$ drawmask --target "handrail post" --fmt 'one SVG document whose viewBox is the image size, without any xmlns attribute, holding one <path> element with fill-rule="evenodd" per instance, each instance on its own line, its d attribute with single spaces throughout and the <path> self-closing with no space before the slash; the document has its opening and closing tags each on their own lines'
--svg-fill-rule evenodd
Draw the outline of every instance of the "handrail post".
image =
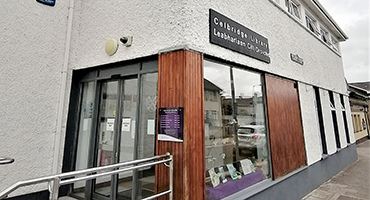
<svg viewBox="0 0 370 200">
<path fill-rule="evenodd" d="M 61 181 L 59 177 L 55 177 L 53 181 L 53 186 L 50 196 L 50 200 L 58 200 L 58 196 L 59 192 L 60 181 Z"/>
<path fill-rule="evenodd" d="M 173 200 L 173 155 L 168 152 L 165 154 L 169 155 L 169 156 L 171 160 L 169 165 L 170 165 L 169 171 L 170 175 L 170 187 L 169 185 L 170 189 L 169 200 Z"/>
</svg>

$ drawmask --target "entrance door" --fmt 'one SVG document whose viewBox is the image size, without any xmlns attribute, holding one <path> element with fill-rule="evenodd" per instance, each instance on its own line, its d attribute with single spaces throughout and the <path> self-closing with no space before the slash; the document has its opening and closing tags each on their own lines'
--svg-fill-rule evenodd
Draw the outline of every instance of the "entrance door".
<svg viewBox="0 0 370 200">
<path fill-rule="evenodd" d="M 78 137 L 76 164 L 76 169 L 80 169 L 107 165 L 139 159 L 154 156 L 156 110 L 157 92 L 157 72 L 139 73 L 121 77 L 88 82 L 80 84 L 82 91 L 80 109 L 81 110 Z M 139 199 L 154 195 L 154 167 L 122 173 L 116 175 L 103 177 L 88 181 L 84 184 L 79 183 L 74 185 L 75 194 L 86 199 L 108 199 L 112 200 Z"/>
<path fill-rule="evenodd" d="M 105 81 L 101 83 L 100 101 L 97 133 L 98 131 L 98 141 L 95 166 L 103 166 L 123 162 L 130 161 L 135 159 L 135 132 L 137 112 L 138 85 L 138 81 L 137 77 L 126 77 L 122 79 L 111 81 Z M 125 197 L 117 199 L 131 199 L 132 193 L 132 187 L 134 184 L 132 171 L 109 177 L 104 177 L 94 180 L 93 197 L 100 199 L 116 199 L 110 197 L 117 196 L 121 196 Z"/>
</svg>

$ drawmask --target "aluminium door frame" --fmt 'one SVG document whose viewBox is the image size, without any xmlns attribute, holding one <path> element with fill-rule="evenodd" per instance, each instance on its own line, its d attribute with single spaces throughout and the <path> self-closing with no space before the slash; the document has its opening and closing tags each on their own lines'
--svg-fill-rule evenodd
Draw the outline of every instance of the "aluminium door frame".
<svg viewBox="0 0 370 200">
<path fill-rule="evenodd" d="M 89 167 L 96 165 L 97 159 L 96 153 L 98 140 L 98 116 L 100 115 L 99 111 L 101 100 L 100 96 L 101 96 L 102 83 L 115 80 L 118 80 L 119 87 L 118 91 L 119 99 L 117 99 L 117 111 L 122 107 L 123 81 L 131 79 L 135 76 L 138 85 L 137 90 L 137 99 L 135 127 L 139 126 L 140 112 L 141 91 L 142 81 L 141 77 L 145 74 L 158 73 L 158 60 L 156 59 L 145 62 L 139 62 L 125 66 L 120 66 L 112 68 L 88 70 L 81 78 L 77 80 L 78 82 L 79 101 L 77 103 L 78 113 L 82 111 L 81 104 L 81 96 L 83 91 L 82 86 L 85 83 L 90 82 L 94 82 L 95 86 L 94 101 L 94 110 L 92 120 L 91 128 L 93 131 L 90 138 L 89 152 L 95 152 L 89 154 L 88 163 L 87 163 Z M 94 181 L 86 181 L 85 194 L 86 199 L 92 199 L 94 193 L 95 187 Z M 116 146 L 120 141 L 121 136 L 118 130 L 121 125 L 117 120 L 115 120 L 117 125 L 115 128 L 115 139 L 118 134 L 118 137 L 114 145 L 118 154 L 114 156 L 114 162 L 119 161 L 119 151 L 120 147 Z M 108 198 L 98 195 L 100 197 L 104 197 L 101 199 L 116 199 L 116 194 L 118 186 L 118 174 L 117 178 L 113 178 L 111 184 L 111 197 Z M 74 132 L 75 143 L 74 141 L 73 162 L 72 170 L 74 170 L 74 166 L 76 162 L 77 141 L 78 135 L 77 135 L 79 127 L 77 125 Z M 138 178 L 137 169 L 133 173 L 133 185 L 132 190 L 133 198 L 136 198 L 137 182 Z M 134 152 L 134 159 L 138 159 L 138 153 L 137 151 L 139 142 L 139 138 L 135 136 L 134 144 L 135 151 Z M 76 123 L 78 124 L 81 118 L 77 117 Z M 140 131 L 136 127 L 135 131 L 135 135 Z M 149 63 L 144 70 L 143 67 L 145 63 Z M 118 115 L 115 118 L 120 119 Z M 154 65 L 150 66 L 153 61 Z M 121 115 L 121 112 L 117 112 Z"/>
</svg>

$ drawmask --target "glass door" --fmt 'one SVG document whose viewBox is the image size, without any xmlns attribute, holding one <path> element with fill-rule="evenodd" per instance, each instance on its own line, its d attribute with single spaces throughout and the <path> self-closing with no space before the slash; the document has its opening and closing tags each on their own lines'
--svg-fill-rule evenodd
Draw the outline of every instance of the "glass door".
<svg viewBox="0 0 370 200">
<path fill-rule="evenodd" d="M 81 109 L 78 142 L 77 146 L 76 169 L 81 169 L 109 165 L 154 156 L 155 148 L 155 129 L 157 97 L 157 72 L 127 76 L 116 79 L 89 82 L 81 84 Z M 83 183 L 74 184 L 74 194 L 85 199 L 123 200 L 128 199 L 139 199 L 154 195 L 154 167 L 148 167 L 143 169 L 121 173 L 117 175 L 102 177 Z"/>
<path fill-rule="evenodd" d="M 116 144 L 118 128 L 117 115 L 117 111 L 119 99 L 119 85 L 120 81 L 108 81 L 101 83 L 100 101 L 98 119 L 97 123 L 98 143 L 96 147 L 96 151 L 95 156 L 96 161 L 94 166 L 103 166 L 112 164 L 116 163 L 117 149 Z M 111 193 L 115 191 L 113 191 L 114 177 L 105 176 L 97 179 L 93 181 L 94 185 L 93 190 L 93 197 L 99 197 L 102 199 L 110 199 Z"/>
</svg>

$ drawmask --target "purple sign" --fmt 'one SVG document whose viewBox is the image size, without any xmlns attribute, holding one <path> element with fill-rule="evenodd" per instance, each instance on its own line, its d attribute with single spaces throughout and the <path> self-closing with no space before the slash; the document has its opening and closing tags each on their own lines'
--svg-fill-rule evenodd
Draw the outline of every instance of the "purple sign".
<svg viewBox="0 0 370 200">
<path fill-rule="evenodd" d="M 158 140 L 167 141 L 183 142 L 183 108 L 178 107 L 176 108 L 160 108 L 159 111 L 159 129 Z"/>
</svg>

